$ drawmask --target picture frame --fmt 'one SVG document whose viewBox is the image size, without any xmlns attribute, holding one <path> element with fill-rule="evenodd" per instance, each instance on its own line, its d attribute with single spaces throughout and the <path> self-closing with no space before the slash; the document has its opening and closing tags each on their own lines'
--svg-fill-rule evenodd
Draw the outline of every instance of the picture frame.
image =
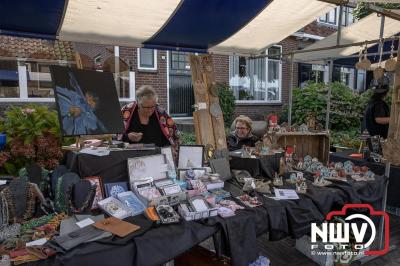
<svg viewBox="0 0 400 266">
<path fill-rule="evenodd" d="M 179 145 L 178 164 L 178 168 L 199 168 L 203 167 L 204 159 L 204 146 L 202 145 L 181 145 L 180 147 Z"/>
<path fill-rule="evenodd" d="M 166 159 L 164 154 L 158 154 L 154 155 L 146 156 L 130 158 L 128 160 L 128 169 L 130 181 L 131 184 L 140 180 L 144 178 L 152 177 L 154 181 L 167 178 L 167 173 L 168 169 L 167 168 Z"/>
<path fill-rule="evenodd" d="M 170 147 L 164 147 L 162 148 L 161 149 L 161 154 L 164 154 L 166 158 L 166 161 L 168 165 L 168 171 L 175 171 L 176 173 L 176 167 L 175 162 L 173 158 L 172 148 Z"/>
<path fill-rule="evenodd" d="M 127 182 L 114 182 L 112 183 L 105 183 L 104 186 L 105 196 L 108 197 L 116 197 L 117 195 L 117 194 L 128 191 L 128 186 Z"/>
<path fill-rule="evenodd" d="M 94 199 L 92 205 L 91 209 L 93 210 L 99 208 L 98 203 L 100 201 L 104 199 L 105 192 L 104 194 L 102 180 L 100 176 L 87 176 L 89 177 L 84 177 L 84 179 L 89 181 L 90 182 L 92 186 L 96 185 L 96 191 Z"/>
</svg>

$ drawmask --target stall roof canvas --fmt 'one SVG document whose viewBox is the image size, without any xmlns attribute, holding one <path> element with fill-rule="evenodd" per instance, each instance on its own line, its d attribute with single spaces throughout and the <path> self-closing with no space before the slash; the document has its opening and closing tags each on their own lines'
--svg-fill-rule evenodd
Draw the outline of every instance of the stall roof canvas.
<svg viewBox="0 0 400 266">
<path fill-rule="evenodd" d="M 122 133 L 124 129 L 123 121 L 114 80 L 112 73 L 99 72 L 87 70 L 83 70 L 59 66 L 51 66 L 51 72 L 54 86 L 57 109 L 63 136 L 94 135 Z"/>
</svg>

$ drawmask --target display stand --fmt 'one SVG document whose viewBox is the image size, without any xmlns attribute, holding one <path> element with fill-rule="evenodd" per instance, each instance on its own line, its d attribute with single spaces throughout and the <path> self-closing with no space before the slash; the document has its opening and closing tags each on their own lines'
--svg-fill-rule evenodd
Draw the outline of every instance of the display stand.
<svg viewBox="0 0 400 266">
<path fill-rule="evenodd" d="M 205 55 L 199 56 L 191 55 L 190 60 L 192 75 L 192 80 L 194 88 L 195 102 L 195 110 L 193 113 L 194 124 L 196 137 L 196 143 L 202 145 L 211 147 L 214 149 L 222 149 L 226 148 L 226 140 L 223 116 L 219 102 L 218 93 L 216 90 L 215 76 L 212 64 L 212 59 L 211 55 Z"/>
</svg>

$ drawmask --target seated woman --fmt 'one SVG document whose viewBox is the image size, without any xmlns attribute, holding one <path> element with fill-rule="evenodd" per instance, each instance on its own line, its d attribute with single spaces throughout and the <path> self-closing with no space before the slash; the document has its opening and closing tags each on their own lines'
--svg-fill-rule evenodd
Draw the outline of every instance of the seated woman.
<svg viewBox="0 0 400 266">
<path fill-rule="evenodd" d="M 179 136 L 180 134 L 172 118 L 167 114 L 165 110 L 157 105 L 158 98 L 154 89 L 151 86 L 145 85 L 139 88 L 136 94 L 137 102 L 133 102 L 123 107 L 122 110 L 125 128 L 125 131 L 122 138 L 123 142 L 136 143 L 143 143 L 148 144 L 152 143 L 159 147 L 172 146 L 174 152 L 175 152 L 179 143 Z"/>
<path fill-rule="evenodd" d="M 235 125 L 235 131 L 231 132 L 229 136 L 227 137 L 227 141 L 228 149 L 231 151 L 239 149 L 241 149 L 243 145 L 247 146 L 254 147 L 256 142 L 260 139 L 252 134 L 252 121 L 249 117 L 242 115 L 240 115 L 235 119 L 233 124 Z"/>
</svg>

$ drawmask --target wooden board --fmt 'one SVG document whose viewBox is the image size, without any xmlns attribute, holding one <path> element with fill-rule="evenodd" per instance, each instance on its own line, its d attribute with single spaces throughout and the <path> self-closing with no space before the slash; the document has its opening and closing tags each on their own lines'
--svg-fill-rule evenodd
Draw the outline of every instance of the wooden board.
<svg viewBox="0 0 400 266">
<path fill-rule="evenodd" d="M 204 75 L 203 73 L 203 79 L 207 86 L 207 90 L 208 94 L 210 107 L 215 106 L 220 108 L 219 98 L 215 91 L 213 94 L 214 86 L 216 85 L 214 69 L 213 70 L 212 55 L 202 55 L 203 62 L 202 63 Z M 214 137 L 216 145 L 216 149 L 223 149 L 227 148 L 225 129 L 223 115 L 222 111 L 218 116 L 211 115 L 212 120 Z"/>
<path fill-rule="evenodd" d="M 329 160 L 330 138 L 328 133 L 316 133 L 306 132 L 303 134 L 300 132 L 291 133 L 293 132 L 288 132 L 286 133 L 276 133 L 277 144 L 284 148 L 287 146 L 292 146 L 296 145 L 296 153 L 298 157 L 303 158 L 307 155 L 318 158 L 320 162 L 327 163 Z"/>
<path fill-rule="evenodd" d="M 211 116 L 208 109 L 209 105 L 209 102 L 207 90 L 207 86 L 203 79 L 202 66 L 201 57 L 192 55 L 189 56 L 192 74 L 192 82 L 194 90 L 195 102 L 196 110 L 193 114 L 194 120 L 194 124 L 196 136 L 196 143 L 198 144 L 205 145 L 209 144 L 215 147 L 215 141 L 213 131 L 212 129 L 213 127 Z"/>
</svg>

